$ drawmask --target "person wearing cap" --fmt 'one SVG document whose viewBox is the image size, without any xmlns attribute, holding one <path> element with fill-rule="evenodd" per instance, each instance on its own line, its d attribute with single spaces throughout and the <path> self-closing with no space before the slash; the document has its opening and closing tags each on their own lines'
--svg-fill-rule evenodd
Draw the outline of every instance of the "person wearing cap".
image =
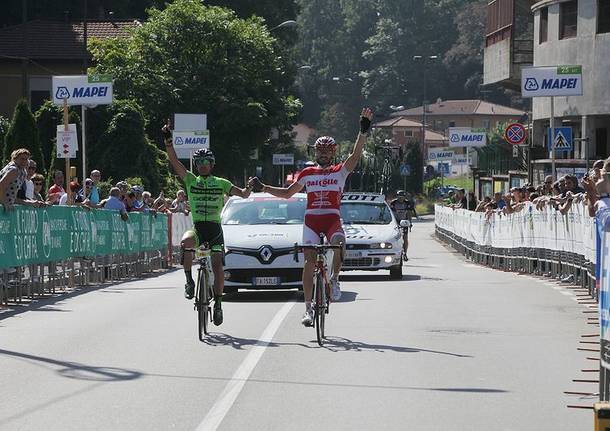
<svg viewBox="0 0 610 431">
<path fill-rule="evenodd" d="M 140 211 L 144 209 L 144 205 L 142 195 L 143 191 L 143 187 L 139 185 L 134 185 L 131 189 L 135 196 L 135 198 L 133 202 L 133 209 L 137 211 Z"/>
</svg>

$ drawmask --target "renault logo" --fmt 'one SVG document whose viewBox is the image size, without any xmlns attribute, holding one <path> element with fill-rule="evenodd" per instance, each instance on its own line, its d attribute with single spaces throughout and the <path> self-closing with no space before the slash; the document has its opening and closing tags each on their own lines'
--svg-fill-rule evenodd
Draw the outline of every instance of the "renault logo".
<svg viewBox="0 0 610 431">
<path fill-rule="evenodd" d="M 269 246 L 264 246 L 259 253 L 264 262 L 268 262 L 272 256 L 272 251 Z"/>
</svg>

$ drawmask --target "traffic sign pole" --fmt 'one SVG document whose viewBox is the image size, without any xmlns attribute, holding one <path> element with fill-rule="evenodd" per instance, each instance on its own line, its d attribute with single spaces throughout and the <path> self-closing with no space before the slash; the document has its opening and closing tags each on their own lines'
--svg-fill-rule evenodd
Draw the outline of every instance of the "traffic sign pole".
<svg viewBox="0 0 610 431">
<path fill-rule="evenodd" d="M 66 188 L 65 190 L 68 195 L 67 198 L 67 204 L 70 205 L 71 201 L 70 176 L 70 158 L 66 156 L 65 161 L 65 174 Z M 69 132 L 68 105 L 67 98 L 64 98 L 63 111 L 64 131 Z"/>
<path fill-rule="evenodd" d="M 551 150 L 552 170 L 551 174 L 553 177 L 554 181 L 557 181 L 556 174 L 556 166 L 555 157 L 556 159 L 555 150 L 555 143 L 554 110 L 554 98 L 552 95 L 550 98 L 550 120 L 551 146 L 550 144 Z"/>
<path fill-rule="evenodd" d="M 86 161 L 86 109 L 85 105 L 81 105 L 81 126 L 82 150 L 81 148 L 82 154 L 82 183 L 83 191 L 85 186 L 87 176 Z"/>
</svg>

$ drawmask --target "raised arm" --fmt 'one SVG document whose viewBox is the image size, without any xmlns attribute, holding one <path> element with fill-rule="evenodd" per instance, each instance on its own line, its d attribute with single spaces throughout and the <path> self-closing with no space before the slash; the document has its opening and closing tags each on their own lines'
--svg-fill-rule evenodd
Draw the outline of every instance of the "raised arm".
<svg viewBox="0 0 610 431">
<path fill-rule="evenodd" d="M 170 164 L 174 169 L 177 175 L 182 179 L 186 178 L 187 171 L 186 167 L 180 162 L 178 158 L 174 149 L 171 134 L 170 127 L 170 123 L 169 118 L 164 126 L 163 125 L 162 131 L 167 152 Z"/>
<path fill-rule="evenodd" d="M 263 184 L 257 177 L 251 177 L 248 182 L 249 187 L 251 187 L 256 191 L 260 191 L 265 192 L 277 197 L 287 199 L 291 197 L 295 194 L 299 192 L 303 189 L 303 185 L 297 182 L 292 183 L 289 187 L 275 187 Z"/>
<path fill-rule="evenodd" d="M 373 111 L 369 108 L 363 108 L 360 118 L 360 131 L 357 138 L 352 152 L 345 162 L 344 166 L 348 172 L 353 171 L 356 167 L 358 163 L 363 152 L 365 141 L 371 126 L 371 121 L 373 117 Z"/>
</svg>

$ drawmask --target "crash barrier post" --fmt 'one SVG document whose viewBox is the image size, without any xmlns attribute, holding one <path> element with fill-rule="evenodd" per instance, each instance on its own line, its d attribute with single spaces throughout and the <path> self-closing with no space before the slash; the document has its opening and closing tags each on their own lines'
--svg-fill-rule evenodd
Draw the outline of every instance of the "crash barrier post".
<svg viewBox="0 0 610 431">
<path fill-rule="evenodd" d="M 9 301 L 20 302 L 25 298 L 32 299 L 70 287 L 114 281 L 124 278 L 140 276 L 144 273 L 167 268 L 168 218 L 165 214 L 130 213 L 127 221 L 122 220 L 118 211 L 100 210 L 87 210 L 77 207 L 56 206 L 44 208 L 17 206 L 13 210 L 0 212 L 0 305 L 8 305 Z"/>
<path fill-rule="evenodd" d="M 474 212 L 435 205 L 435 220 L 436 236 L 477 263 L 501 270 L 532 274 L 549 278 L 565 280 L 587 289 L 589 294 L 599 301 L 600 321 L 600 401 L 610 401 L 610 352 L 610 331 L 610 210 L 596 214 L 596 218 L 589 217 L 585 204 L 574 204 L 565 215 L 551 207 L 538 208 L 530 202 L 520 211 L 512 214 Z"/>
</svg>

